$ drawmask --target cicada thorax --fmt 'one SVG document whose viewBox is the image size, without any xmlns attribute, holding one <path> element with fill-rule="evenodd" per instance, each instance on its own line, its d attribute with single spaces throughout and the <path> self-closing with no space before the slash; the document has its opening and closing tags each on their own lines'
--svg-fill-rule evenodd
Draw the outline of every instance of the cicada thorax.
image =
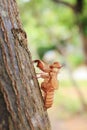
<svg viewBox="0 0 87 130">
<path fill-rule="evenodd" d="M 41 83 L 41 89 L 46 93 L 51 87 L 50 80 L 51 79 L 47 78 Z"/>
</svg>

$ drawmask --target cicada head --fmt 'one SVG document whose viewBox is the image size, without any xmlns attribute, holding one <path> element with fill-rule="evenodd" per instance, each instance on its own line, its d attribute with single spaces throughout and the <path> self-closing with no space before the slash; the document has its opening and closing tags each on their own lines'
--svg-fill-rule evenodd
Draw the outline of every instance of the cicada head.
<svg viewBox="0 0 87 130">
<path fill-rule="evenodd" d="M 50 66 L 51 70 L 52 68 L 56 68 L 60 69 L 62 66 L 59 62 L 55 62 L 51 65 Z"/>
</svg>

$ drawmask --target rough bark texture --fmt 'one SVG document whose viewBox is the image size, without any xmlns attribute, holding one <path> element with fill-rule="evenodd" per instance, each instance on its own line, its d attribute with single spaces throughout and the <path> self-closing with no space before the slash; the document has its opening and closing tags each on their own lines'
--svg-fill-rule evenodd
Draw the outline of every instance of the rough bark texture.
<svg viewBox="0 0 87 130">
<path fill-rule="evenodd" d="M 0 0 L 0 130 L 51 130 L 50 125 L 47 113 L 44 109 L 44 105 L 41 93 L 38 84 L 36 77 L 35 79 L 35 74 L 32 61 L 31 58 L 30 53 L 27 47 L 27 38 L 26 34 L 22 28 L 22 26 L 20 22 L 19 15 L 17 8 L 16 1 L 14 0 Z"/>
</svg>

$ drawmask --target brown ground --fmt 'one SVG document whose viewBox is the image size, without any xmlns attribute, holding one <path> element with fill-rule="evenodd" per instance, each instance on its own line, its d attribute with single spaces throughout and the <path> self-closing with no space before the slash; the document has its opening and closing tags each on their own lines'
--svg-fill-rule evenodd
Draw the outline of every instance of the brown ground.
<svg viewBox="0 0 87 130">
<path fill-rule="evenodd" d="M 82 116 L 76 116 L 67 120 L 63 120 L 55 119 L 55 121 L 52 117 L 50 120 L 51 120 L 52 130 L 87 130 L 87 118 Z"/>
</svg>

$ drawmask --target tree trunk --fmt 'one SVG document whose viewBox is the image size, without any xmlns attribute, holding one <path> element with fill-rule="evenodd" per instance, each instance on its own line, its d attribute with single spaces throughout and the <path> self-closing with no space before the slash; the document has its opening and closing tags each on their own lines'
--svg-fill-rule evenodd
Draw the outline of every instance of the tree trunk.
<svg viewBox="0 0 87 130">
<path fill-rule="evenodd" d="M 26 34 L 22 28 L 21 21 L 20 23 L 19 15 L 17 7 L 16 2 L 15 0 L 0 0 L 0 130 L 50 130 L 50 124 L 46 110 L 44 110 L 44 105 L 43 100 L 40 89 L 39 88 L 37 80 L 35 77 L 35 73 L 33 65 L 31 58 L 30 53 L 27 47 L 27 38 Z"/>
<path fill-rule="evenodd" d="M 83 33 L 81 31 L 81 36 L 83 44 L 83 48 L 84 56 L 85 65 L 87 66 L 87 36 Z"/>
</svg>

